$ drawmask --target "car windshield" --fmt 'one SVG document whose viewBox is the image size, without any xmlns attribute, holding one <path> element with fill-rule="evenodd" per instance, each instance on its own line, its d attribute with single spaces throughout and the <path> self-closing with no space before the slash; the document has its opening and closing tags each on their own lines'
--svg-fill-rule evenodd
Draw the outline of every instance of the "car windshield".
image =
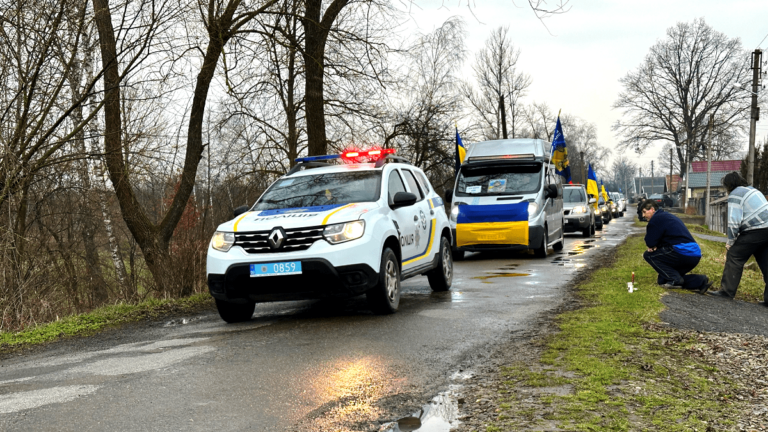
<svg viewBox="0 0 768 432">
<path fill-rule="evenodd" d="M 583 189 L 579 188 L 563 188 L 563 201 L 566 203 L 577 203 L 586 202 L 586 195 Z"/>
<path fill-rule="evenodd" d="M 662 195 L 656 194 L 650 196 L 650 199 L 661 199 L 663 198 Z"/>
<path fill-rule="evenodd" d="M 341 172 L 299 176 L 283 178 L 274 183 L 255 205 L 253 210 L 266 210 L 292 208 L 377 201 L 380 194 L 381 171 Z"/>
<path fill-rule="evenodd" d="M 605 200 L 602 197 L 602 195 L 599 199 L 598 204 L 601 205 L 605 204 Z"/>
<path fill-rule="evenodd" d="M 474 167 L 463 166 L 460 170 L 456 195 L 463 196 L 515 195 L 539 192 L 541 182 L 541 164 L 532 163 L 530 164 L 516 164 Z"/>
</svg>

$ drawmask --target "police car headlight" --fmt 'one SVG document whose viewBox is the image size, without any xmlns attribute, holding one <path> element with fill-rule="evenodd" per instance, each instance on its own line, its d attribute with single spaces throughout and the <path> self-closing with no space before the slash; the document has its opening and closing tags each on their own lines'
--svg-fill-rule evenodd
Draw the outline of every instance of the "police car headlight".
<svg viewBox="0 0 768 432">
<path fill-rule="evenodd" d="M 213 236 L 211 241 L 211 245 L 214 249 L 225 252 L 229 251 L 235 242 L 235 238 L 234 233 L 228 232 L 222 232 L 216 231 Z"/>
<path fill-rule="evenodd" d="M 336 244 L 356 239 L 363 237 L 365 225 L 363 220 L 325 226 L 323 234 L 325 239 L 332 244 Z"/>
<path fill-rule="evenodd" d="M 539 207 L 537 203 L 533 202 L 531 202 L 530 204 L 529 202 L 528 210 L 529 220 L 533 218 L 538 212 Z"/>
<path fill-rule="evenodd" d="M 582 214 L 587 212 L 587 208 L 584 206 L 576 206 L 572 209 L 571 213 L 574 214 Z"/>
</svg>

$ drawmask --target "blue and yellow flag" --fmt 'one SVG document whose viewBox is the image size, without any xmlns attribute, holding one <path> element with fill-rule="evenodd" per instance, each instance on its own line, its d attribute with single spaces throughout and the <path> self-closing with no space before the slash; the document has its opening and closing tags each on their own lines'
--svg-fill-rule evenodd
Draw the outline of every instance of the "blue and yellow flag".
<svg viewBox="0 0 768 432">
<path fill-rule="evenodd" d="M 459 212 L 457 216 L 457 224 L 456 239 L 458 247 L 470 245 L 485 244 L 528 245 L 529 240 L 528 213 L 529 202 L 524 201 L 520 203 L 510 204 L 480 205 L 459 205 Z"/>
<path fill-rule="evenodd" d="M 587 193 L 591 196 L 598 200 L 599 194 L 597 183 L 597 179 L 596 175 L 589 163 L 588 168 L 587 189 Z M 593 208 L 597 209 L 597 202 L 593 204 Z"/>
<path fill-rule="evenodd" d="M 556 174 L 563 176 L 567 182 L 571 183 L 571 175 L 567 153 L 566 142 L 562 130 L 560 119 L 558 114 L 556 126 L 552 143 L 552 153 L 551 160 L 555 167 Z"/>
<path fill-rule="evenodd" d="M 455 166 L 455 175 L 457 175 L 460 169 L 462 163 L 466 156 L 466 151 L 459 134 L 457 126 L 456 129 L 456 143 Z"/>
</svg>

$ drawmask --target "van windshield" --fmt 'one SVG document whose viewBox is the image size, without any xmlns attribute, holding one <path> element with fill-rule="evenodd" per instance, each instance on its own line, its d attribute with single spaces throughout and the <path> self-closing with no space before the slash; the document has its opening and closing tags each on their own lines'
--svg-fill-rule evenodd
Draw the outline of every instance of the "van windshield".
<svg viewBox="0 0 768 432">
<path fill-rule="evenodd" d="M 532 164 L 516 164 L 474 167 L 468 166 L 463 166 L 459 174 L 456 196 L 461 196 L 518 195 L 538 192 L 541 186 L 541 164 Z"/>
</svg>

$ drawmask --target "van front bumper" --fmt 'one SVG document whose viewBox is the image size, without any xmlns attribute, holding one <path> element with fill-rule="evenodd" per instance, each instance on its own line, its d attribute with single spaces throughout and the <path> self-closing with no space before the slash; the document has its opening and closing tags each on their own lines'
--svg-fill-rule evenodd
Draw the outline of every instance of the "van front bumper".
<svg viewBox="0 0 768 432">
<path fill-rule="evenodd" d="M 452 227 L 453 247 L 454 249 L 462 251 L 476 252 L 487 251 L 523 251 L 540 247 L 544 233 L 544 226 L 528 226 L 529 231 L 528 236 L 529 242 L 527 245 L 521 244 L 478 244 L 457 248 L 456 243 L 456 229 Z"/>
</svg>

